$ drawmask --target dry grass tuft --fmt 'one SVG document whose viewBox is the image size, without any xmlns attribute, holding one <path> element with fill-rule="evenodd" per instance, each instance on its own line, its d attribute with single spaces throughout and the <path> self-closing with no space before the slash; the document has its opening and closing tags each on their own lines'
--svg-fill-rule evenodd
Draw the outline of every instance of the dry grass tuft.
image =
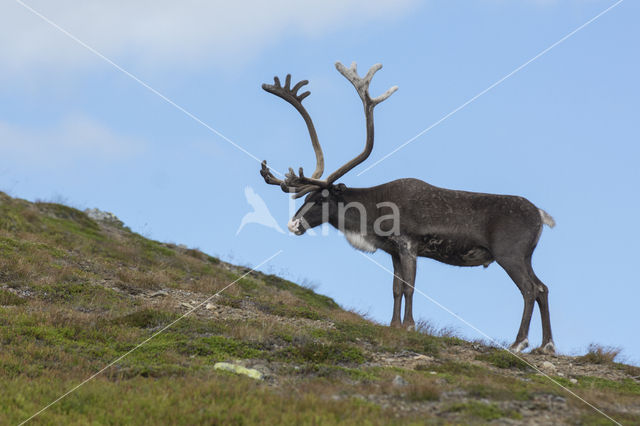
<svg viewBox="0 0 640 426">
<path fill-rule="evenodd" d="M 146 271 L 135 268 L 121 268 L 116 272 L 116 276 L 120 281 L 126 285 L 137 287 L 144 289 L 158 289 L 166 287 L 170 284 L 171 281 L 165 271 L 155 269 Z"/>
<path fill-rule="evenodd" d="M 621 352 L 621 348 L 609 347 L 596 344 L 589 344 L 588 351 L 585 355 L 578 357 L 579 361 L 585 362 L 593 364 L 612 364 Z"/>
<path fill-rule="evenodd" d="M 22 305 L 26 303 L 26 299 L 22 298 L 11 292 L 7 290 L 0 289 L 0 306 L 15 306 Z"/>
<path fill-rule="evenodd" d="M 443 337 L 458 338 L 459 334 L 455 328 L 451 327 L 444 327 L 440 328 L 428 321 L 423 319 L 421 319 L 416 322 L 415 327 L 415 331 L 432 336 Z"/>
<path fill-rule="evenodd" d="M 410 401 L 418 402 L 429 401 L 438 401 L 441 395 L 441 391 L 440 386 L 435 383 L 434 380 L 420 379 L 409 385 L 407 393 L 407 396 Z"/>
</svg>

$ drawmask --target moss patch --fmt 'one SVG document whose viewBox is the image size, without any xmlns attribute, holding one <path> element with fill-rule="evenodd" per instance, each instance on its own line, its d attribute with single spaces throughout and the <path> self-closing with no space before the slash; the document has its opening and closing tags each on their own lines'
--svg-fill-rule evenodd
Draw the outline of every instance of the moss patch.
<svg viewBox="0 0 640 426">
<path fill-rule="evenodd" d="M 361 364 L 365 362 L 366 358 L 360 348 L 352 345 L 344 344 L 325 344 L 314 341 L 306 341 L 296 345 L 288 347 L 277 354 L 277 358 L 288 361 L 301 362 L 309 362 L 315 364 Z"/>
<path fill-rule="evenodd" d="M 487 353 L 479 355 L 474 359 L 484 361 L 499 368 L 508 369 L 517 369 L 525 371 L 532 368 L 526 363 L 512 354 L 505 350 L 499 349 L 495 349 Z"/>
</svg>

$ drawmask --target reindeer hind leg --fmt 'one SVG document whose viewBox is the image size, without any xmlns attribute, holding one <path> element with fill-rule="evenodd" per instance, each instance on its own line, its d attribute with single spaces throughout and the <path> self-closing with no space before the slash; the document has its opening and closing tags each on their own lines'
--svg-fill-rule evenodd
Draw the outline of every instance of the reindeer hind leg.
<svg viewBox="0 0 640 426">
<path fill-rule="evenodd" d="M 520 327 L 515 341 L 510 348 L 518 353 L 528 346 L 528 336 L 532 313 L 537 295 L 537 289 L 530 275 L 524 258 L 520 257 L 507 257 L 505 258 L 497 258 L 497 261 L 507 273 L 514 282 L 521 292 L 524 302 L 524 307 Z"/>
<path fill-rule="evenodd" d="M 542 327 L 542 345 L 535 351 L 547 354 L 555 354 L 555 345 L 553 341 L 550 318 L 550 313 L 548 301 L 548 295 L 549 291 L 547 286 L 537 277 L 531 266 L 530 259 L 529 260 L 529 274 L 531 278 L 535 283 L 537 296 L 535 297 L 540 311 Z"/>
</svg>

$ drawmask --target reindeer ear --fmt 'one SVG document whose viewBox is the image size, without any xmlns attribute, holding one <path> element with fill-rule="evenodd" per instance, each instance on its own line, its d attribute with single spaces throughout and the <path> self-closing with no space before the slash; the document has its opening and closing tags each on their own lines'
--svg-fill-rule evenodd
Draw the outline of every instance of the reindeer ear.
<svg viewBox="0 0 640 426">
<path fill-rule="evenodd" d="M 341 183 L 334 185 L 334 190 L 337 192 L 342 192 L 346 190 L 347 188 L 347 186 L 345 184 Z"/>
</svg>

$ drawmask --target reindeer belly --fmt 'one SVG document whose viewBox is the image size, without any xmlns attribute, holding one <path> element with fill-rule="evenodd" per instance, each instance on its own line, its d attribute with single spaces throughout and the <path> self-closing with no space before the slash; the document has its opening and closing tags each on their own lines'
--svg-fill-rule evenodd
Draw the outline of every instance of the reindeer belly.
<svg viewBox="0 0 640 426">
<path fill-rule="evenodd" d="M 484 265 L 486 268 L 494 259 L 490 252 L 485 248 L 470 241 L 461 240 L 434 235 L 425 235 L 422 239 L 418 247 L 418 256 L 427 257 L 448 264 L 456 266 L 477 266 Z"/>
</svg>

